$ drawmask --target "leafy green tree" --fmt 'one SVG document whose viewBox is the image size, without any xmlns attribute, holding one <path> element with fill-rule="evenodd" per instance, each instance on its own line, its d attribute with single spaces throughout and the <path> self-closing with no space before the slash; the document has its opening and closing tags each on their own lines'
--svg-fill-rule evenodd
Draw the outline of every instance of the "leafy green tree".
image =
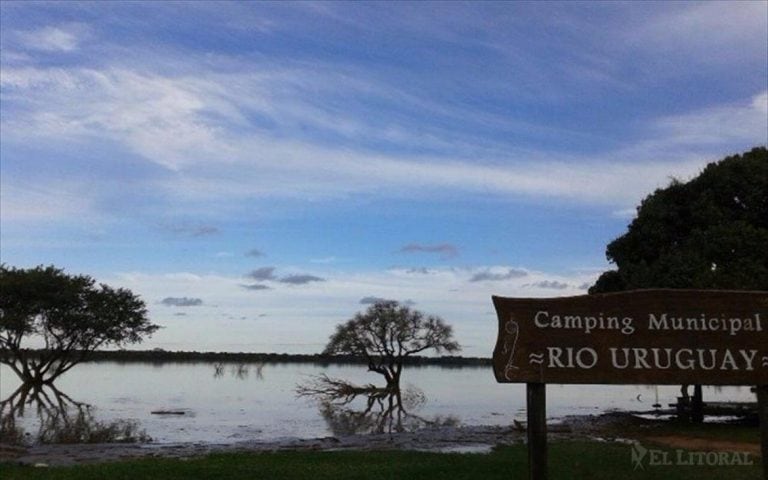
<svg viewBox="0 0 768 480">
<path fill-rule="evenodd" d="M 384 301 L 370 306 L 365 313 L 357 313 L 353 319 L 337 326 L 336 331 L 323 351 L 323 355 L 346 354 L 365 359 L 369 370 L 380 374 L 385 377 L 388 390 L 398 391 L 405 358 L 428 350 L 451 353 L 459 351 L 461 346 L 453 339 L 452 327 L 436 316 L 426 316 L 422 313 L 392 301 Z"/>
<path fill-rule="evenodd" d="M 710 164 L 695 178 L 687 182 L 673 181 L 668 187 L 657 190 L 643 200 L 625 234 L 611 242 L 607 247 L 606 257 L 618 267 L 601 275 L 588 293 L 598 293 L 643 288 L 678 288 L 768 290 L 768 149 L 761 147 Z"/>
<path fill-rule="evenodd" d="M 642 201 L 626 233 L 607 245 L 606 255 L 609 261 L 616 264 L 617 269 L 604 272 L 589 290 L 590 294 L 645 288 L 677 288 L 755 290 L 768 290 L 768 150 L 763 146 L 742 154 L 730 156 L 718 162 L 708 164 L 698 176 L 687 182 L 673 181 L 668 187 L 657 190 Z M 696 385 L 692 405 L 692 419 L 697 422 L 703 421 L 702 388 Z M 684 399 L 688 399 L 687 385 L 681 389 Z"/>
<path fill-rule="evenodd" d="M 0 361 L 10 367 L 23 381 L 37 384 L 50 383 L 99 348 L 109 346 L 117 347 L 140 342 L 160 328 L 149 321 L 144 302 L 127 289 L 116 289 L 103 284 L 97 286 L 93 278 L 83 275 L 69 275 L 54 266 L 20 269 L 0 265 Z"/>
</svg>

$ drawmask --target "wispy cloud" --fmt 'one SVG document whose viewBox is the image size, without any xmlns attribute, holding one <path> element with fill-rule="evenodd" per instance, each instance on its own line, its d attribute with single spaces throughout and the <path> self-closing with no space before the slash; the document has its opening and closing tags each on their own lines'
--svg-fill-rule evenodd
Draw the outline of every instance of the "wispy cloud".
<svg viewBox="0 0 768 480">
<path fill-rule="evenodd" d="M 195 237 L 211 235 L 219 233 L 219 228 L 212 226 L 198 226 L 200 227 L 193 228 L 191 232 L 190 231 L 191 236 Z"/>
<path fill-rule="evenodd" d="M 400 248 L 399 252 L 404 253 L 420 253 L 439 254 L 445 258 L 450 258 L 458 256 L 460 250 L 455 245 L 446 243 L 438 244 L 428 244 L 410 243 Z"/>
<path fill-rule="evenodd" d="M 488 284 L 468 281 L 477 273 L 488 271 L 508 271 L 511 266 L 493 266 L 458 268 L 432 268 L 429 276 L 409 274 L 408 268 L 349 272 L 337 271 L 324 282 L 289 288 L 279 288 L 279 282 L 265 295 L 243 287 L 241 276 L 174 274 L 125 274 L 103 280 L 111 285 L 126 287 L 146 298 L 153 298 L 151 293 L 165 289 L 188 292 L 188 297 L 204 297 L 207 304 L 222 304 L 233 316 L 253 318 L 265 314 L 274 319 L 273 326 L 263 332 L 264 337 L 279 343 L 306 341 L 327 338 L 336 324 L 378 299 L 407 299 L 417 303 L 420 311 L 441 316 L 454 326 L 457 337 L 464 343 L 478 345 L 477 349 L 466 351 L 470 355 L 488 355 L 487 346 L 492 345 L 497 333 L 497 324 L 493 317 L 484 314 L 491 309 L 490 295 L 494 294 L 514 297 L 580 295 L 585 293 L 574 286 L 594 281 L 600 272 L 577 272 L 566 276 L 526 269 L 530 275 L 493 284 L 496 289 L 489 289 Z M 196 325 L 174 324 L 172 312 L 160 307 L 152 312 L 158 323 L 169 326 L 163 332 L 167 340 L 189 336 Z M 568 284 L 567 288 L 559 289 L 523 286 L 544 281 Z M 219 334 L 211 331 L 210 324 L 200 323 L 200 335 L 209 334 L 212 342 Z M 191 317 L 199 313 L 190 308 L 187 313 Z M 258 295 L 259 301 L 254 305 L 254 294 Z M 318 276 L 327 276 L 319 271 Z M 321 349 L 321 344 L 312 348 Z"/>
<path fill-rule="evenodd" d="M 17 32 L 16 35 L 19 40 L 26 48 L 49 52 L 71 52 L 77 49 L 86 31 L 86 27 L 81 24 L 70 24 L 58 26 L 47 26 L 36 30 L 22 31 Z"/>
<path fill-rule="evenodd" d="M 217 227 L 210 225 L 179 223 L 161 223 L 160 228 L 165 231 L 177 236 L 192 237 L 190 238 L 204 237 L 218 234 L 220 231 Z"/>
<path fill-rule="evenodd" d="M 254 296 L 280 327 L 267 333 L 292 342 L 297 333 L 325 339 L 335 322 L 360 308 L 361 298 L 415 299 L 423 309 L 464 322 L 463 334 L 472 338 L 489 308 L 489 294 L 540 296 L 576 294 L 600 272 L 565 274 L 536 272 L 535 265 L 601 264 L 605 237 L 620 228 L 631 207 L 672 177 L 691 178 L 707 163 L 766 142 L 766 21 L 764 2 L 599 2 L 586 9 L 574 2 L 446 3 L 439 10 L 417 3 L 282 3 L 192 2 L 183 9 L 166 2 L 115 3 L 86 11 L 77 3 L 4 2 L 0 28 L 1 230 L 4 260 L 22 263 L 66 256 L 70 264 L 107 269 L 128 264 L 158 272 L 158 265 L 188 265 L 189 252 L 199 253 L 195 269 L 223 274 L 131 277 L 158 316 L 174 319 L 158 292 L 205 298 L 206 308 L 183 309 L 191 319 L 215 303 L 253 319 Z M 214 252 L 225 250 L 252 264 L 249 248 L 268 248 L 273 265 L 243 276 L 252 267 L 215 259 Z M 399 257 L 410 264 L 380 272 L 390 259 L 370 252 L 393 253 L 413 239 Z M 583 228 L 568 256 L 556 258 L 576 222 Z M 71 250 L 34 249 L 28 240 L 74 244 Z M 81 238 L 104 230 L 103 248 L 85 249 Z M 464 267 L 432 268 L 435 259 L 460 256 Z M 346 255 L 332 270 L 312 257 Z M 525 257 L 532 269 L 492 263 Z M 511 250 L 491 257 L 490 250 L 503 244 Z M 208 325 L 201 337 L 224 335 Z M 531 238 L 542 239 L 535 249 L 524 247 Z"/>
<path fill-rule="evenodd" d="M 282 277 L 278 280 L 281 284 L 282 283 L 294 285 L 304 285 L 309 283 L 318 282 L 323 282 L 326 280 L 320 277 L 308 274 L 295 274 Z"/>
<path fill-rule="evenodd" d="M 613 211 L 612 214 L 614 217 L 624 219 L 630 219 L 634 218 L 637 214 L 637 207 L 632 207 L 634 208 L 629 208 L 617 210 Z"/>
<path fill-rule="evenodd" d="M 203 302 L 201 298 L 179 297 L 166 297 L 159 302 L 166 306 L 179 307 L 202 306 Z"/>
<path fill-rule="evenodd" d="M 46 222 L 57 221 L 61 219 L 82 217 L 83 212 L 88 212 L 91 217 L 93 213 L 97 208 L 97 198 L 93 189 L 84 188 L 77 181 L 69 180 L 45 180 L 29 181 L 23 178 L 18 178 L 10 173 L 4 173 L 0 178 L 0 208 L 3 222 L 27 222 L 31 221 Z"/>
<path fill-rule="evenodd" d="M 528 276 L 528 272 L 520 269 L 509 268 L 504 270 L 487 270 L 475 273 L 470 279 L 469 282 L 494 281 L 502 281 L 524 277 Z"/>
<path fill-rule="evenodd" d="M 738 103 L 707 108 L 693 112 L 672 116 L 662 117 L 655 122 L 655 126 L 663 133 L 675 139 L 679 144 L 690 145 L 697 145 L 718 144 L 724 141 L 746 142 L 763 140 L 768 143 L 768 91 L 763 91 L 749 99 Z"/>
<path fill-rule="evenodd" d="M 764 3 L 749 1 L 731 1 L 729 2 L 690 2 L 668 5 L 672 8 L 660 9 L 645 22 L 639 22 L 633 27 L 625 30 L 623 34 L 628 41 L 640 48 L 656 52 L 663 52 L 667 59 L 670 55 L 695 64 L 720 64 L 742 60 L 750 60 L 764 63 L 768 48 L 765 41 L 768 30 L 768 20 Z"/>
<path fill-rule="evenodd" d="M 360 299 L 359 303 L 362 305 L 368 305 L 385 302 L 389 302 L 393 300 L 382 298 L 383 297 L 367 296 Z"/>
<path fill-rule="evenodd" d="M 311 259 L 310 261 L 311 263 L 322 264 L 331 264 L 336 262 L 340 260 L 337 257 L 333 256 L 327 256 L 329 257 L 315 258 Z"/>
<path fill-rule="evenodd" d="M 390 302 L 395 301 L 403 305 L 408 306 L 413 306 L 417 303 L 409 299 L 408 300 L 400 301 L 373 296 L 367 296 L 360 299 L 359 304 L 364 305 L 371 305 L 384 302 Z"/>
<path fill-rule="evenodd" d="M 245 256 L 250 257 L 260 257 L 264 256 L 264 254 L 261 250 L 254 248 L 245 252 Z"/>
<path fill-rule="evenodd" d="M 250 272 L 246 276 L 251 279 L 259 281 L 268 280 L 273 280 L 277 278 L 274 274 L 276 268 L 270 266 L 268 267 L 261 267 Z"/>
<path fill-rule="evenodd" d="M 151 184 L 167 198 L 183 203 L 222 201 L 235 202 L 267 196 L 342 196 L 365 191 L 381 195 L 425 195 L 449 191 L 559 199 L 627 207 L 666 182 L 670 176 L 686 178 L 696 173 L 709 158 L 701 154 L 703 145 L 711 151 L 722 151 L 725 145 L 764 142 L 764 93 L 745 102 L 707 108 L 674 117 L 661 117 L 647 127 L 651 141 L 641 140 L 614 150 L 590 156 L 540 151 L 484 151 L 476 141 L 463 157 L 450 148 L 439 148 L 427 154 L 409 153 L 410 148 L 397 148 L 392 153 L 374 152 L 365 146 L 343 141 L 336 148 L 302 135 L 295 121 L 283 122 L 274 117 L 282 112 L 269 93 L 289 85 L 301 92 L 296 97 L 309 101 L 311 86 L 298 78 L 315 78 L 314 73 L 302 70 L 228 74 L 201 72 L 194 76 L 152 74 L 126 69 L 7 67 L 0 73 L 5 109 L 12 114 L 2 117 L 5 140 L 32 143 L 105 137 L 174 173 L 153 179 Z M 287 135 L 279 139 L 248 119 L 254 116 L 268 118 L 286 126 Z M 338 117 L 331 115 L 316 125 L 338 125 Z M 351 91 L 366 92 L 361 84 Z"/>
<path fill-rule="evenodd" d="M 434 272 L 428 268 L 424 267 L 417 267 L 415 268 L 408 268 L 407 273 L 411 274 L 428 275 Z"/>
<path fill-rule="evenodd" d="M 314 275 L 306 274 L 292 274 L 279 277 L 275 274 L 276 267 L 270 266 L 268 267 L 261 267 L 250 272 L 245 276 L 251 279 L 258 281 L 272 281 L 285 284 L 294 285 L 303 285 L 315 282 L 324 282 L 325 279 Z M 240 285 L 244 288 L 249 288 L 257 290 L 272 288 L 262 284 L 255 284 L 253 285 Z"/>
<path fill-rule="evenodd" d="M 532 287 L 544 289 L 548 289 L 561 290 L 569 288 L 570 285 L 568 283 L 552 280 L 542 280 L 542 281 L 526 284 L 525 283 L 524 287 Z M 580 289 L 582 288 L 578 287 Z"/>
</svg>

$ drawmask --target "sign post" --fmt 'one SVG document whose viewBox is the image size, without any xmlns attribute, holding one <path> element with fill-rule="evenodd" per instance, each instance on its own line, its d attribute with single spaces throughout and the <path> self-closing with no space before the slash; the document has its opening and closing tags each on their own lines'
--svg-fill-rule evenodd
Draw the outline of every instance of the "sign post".
<svg viewBox="0 0 768 480">
<path fill-rule="evenodd" d="M 757 387 L 758 406 L 759 414 L 761 446 L 761 454 L 763 469 L 763 475 L 764 479 L 768 479 L 768 385 L 761 385 Z"/>
<path fill-rule="evenodd" d="M 542 383 L 528 383 L 526 387 L 527 391 L 527 438 L 528 444 L 529 480 L 543 480 L 547 478 L 547 438 L 546 415 L 546 385 Z"/>
<path fill-rule="evenodd" d="M 493 355 L 494 374 L 499 383 L 527 383 L 529 465 L 530 479 L 546 479 L 546 463 L 545 384 L 625 384 L 758 385 L 763 462 L 767 464 L 768 420 L 768 292 L 657 289 L 557 298 L 514 298 L 492 297 L 499 323 L 499 333 Z"/>
</svg>

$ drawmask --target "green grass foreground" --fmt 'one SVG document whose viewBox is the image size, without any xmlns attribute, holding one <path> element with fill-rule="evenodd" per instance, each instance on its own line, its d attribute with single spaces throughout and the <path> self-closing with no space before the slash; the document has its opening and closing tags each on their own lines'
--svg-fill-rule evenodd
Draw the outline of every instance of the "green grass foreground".
<svg viewBox="0 0 768 480">
<path fill-rule="evenodd" d="M 496 449 L 490 454 L 450 454 L 396 451 L 295 452 L 219 454 L 183 460 L 173 459 L 151 459 L 67 467 L 31 467 L 0 464 L 0 478 L 4 480 L 39 479 L 108 479 L 112 480 L 161 479 L 282 479 L 332 480 L 355 479 L 369 480 L 436 479 L 442 480 L 457 479 L 527 479 L 527 448 L 521 445 Z M 590 479 L 621 480 L 644 479 L 695 480 L 718 479 L 760 479 L 763 474 L 758 460 L 753 466 L 646 466 L 644 470 L 634 470 L 631 459 L 631 446 L 622 444 L 589 442 L 561 442 L 550 444 L 550 479 Z"/>
</svg>

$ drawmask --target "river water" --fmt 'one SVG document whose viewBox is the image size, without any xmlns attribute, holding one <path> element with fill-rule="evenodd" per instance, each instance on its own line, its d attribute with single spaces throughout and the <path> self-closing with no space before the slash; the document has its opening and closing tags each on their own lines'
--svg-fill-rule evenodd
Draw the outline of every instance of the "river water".
<svg viewBox="0 0 768 480">
<path fill-rule="evenodd" d="M 195 442 L 228 443 L 243 441 L 268 441 L 290 438 L 314 438 L 375 429 L 384 404 L 372 405 L 364 397 L 331 405 L 311 398 L 297 396 L 295 388 L 322 374 L 359 384 L 382 383 L 379 377 L 360 366 L 301 364 L 224 364 L 200 363 L 135 363 L 96 362 L 80 364 L 56 381 L 56 390 L 64 396 L 48 392 L 47 397 L 55 403 L 88 405 L 88 414 L 101 423 L 129 420 L 157 443 Z M 408 414 L 419 421 L 405 422 L 405 427 L 416 428 L 435 422 L 456 425 L 509 425 L 514 420 L 525 421 L 525 385 L 497 384 L 490 367 L 406 367 L 403 379 Z M 667 407 L 679 394 L 679 387 L 580 385 L 547 385 L 547 414 L 552 420 L 568 415 L 597 414 L 612 410 L 652 410 L 655 402 Z M 755 401 L 748 387 L 704 387 L 705 401 Z M 41 424 L 41 415 L 31 402 L 22 413 L 15 409 L 16 425 L 32 441 Z M 0 366 L 0 401 L 12 396 L 21 383 L 7 367 Z M 8 414 L 10 406 L 7 402 L 3 414 Z"/>
</svg>

